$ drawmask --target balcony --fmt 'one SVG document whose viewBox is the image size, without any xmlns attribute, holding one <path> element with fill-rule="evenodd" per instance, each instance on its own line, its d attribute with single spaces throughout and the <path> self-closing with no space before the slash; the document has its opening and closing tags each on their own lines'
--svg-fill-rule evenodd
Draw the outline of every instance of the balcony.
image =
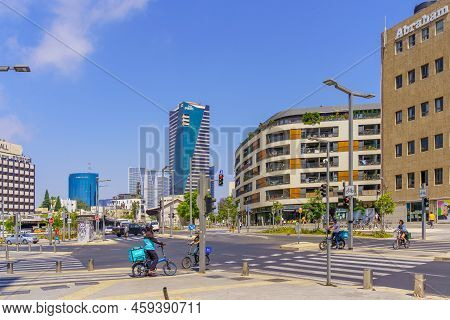
<svg viewBox="0 0 450 320">
<path fill-rule="evenodd" d="M 380 180 L 380 178 L 381 178 L 379 173 L 360 173 L 358 176 L 358 180 L 363 181 L 369 181 Z"/>
<path fill-rule="evenodd" d="M 266 143 L 268 144 L 276 142 L 280 142 L 282 141 L 289 140 L 289 133 L 285 131 L 281 132 L 269 134 L 266 137 Z"/>
<path fill-rule="evenodd" d="M 280 200 L 285 199 L 289 199 L 290 197 L 290 195 L 289 190 L 272 190 L 266 192 L 266 200 L 269 201 Z"/>
<path fill-rule="evenodd" d="M 363 155 L 359 156 L 359 166 L 365 166 L 380 165 L 381 163 L 381 155 L 377 155 L 379 154 L 375 155 Z"/>
<path fill-rule="evenodd" d="M 290 169 L 289 163 L 288 161 L 285 161 L 281 162 L 277 162 L 267 163 L 266 166 L 266 171 L 268 172 L 272 172 L 277 171 L 286 170 Z"/>
</svg>

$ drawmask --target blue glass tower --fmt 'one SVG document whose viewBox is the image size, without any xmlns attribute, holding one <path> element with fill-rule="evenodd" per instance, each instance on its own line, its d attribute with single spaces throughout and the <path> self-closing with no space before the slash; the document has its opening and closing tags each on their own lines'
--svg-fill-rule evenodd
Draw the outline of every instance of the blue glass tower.
<svg viewBox="0 0 450 320">
<path fill-rule="evenodd" d="M 178 195 L 189 191 L 190 162 L 192 158 L 192 190 L 197 188 L 200 172 L 204 172 L 209 175 L 210 147 L 210 121 L 209 106 L 205 106 L 191 102 L 182 102 L 175 109 L 170 112 L 169 119 L 170 128 L 169 131 L 169 164 L 174 170 L 174 193 Z"/>
<path fill-rule="evenodd" d="M 94 173 L 75 173 L 69 175 L 69 199 L 72 200 L 82 201 L 89 206 L 96 206 L 97 196 L 97 186 L 98 174 Z"/>
</svg>

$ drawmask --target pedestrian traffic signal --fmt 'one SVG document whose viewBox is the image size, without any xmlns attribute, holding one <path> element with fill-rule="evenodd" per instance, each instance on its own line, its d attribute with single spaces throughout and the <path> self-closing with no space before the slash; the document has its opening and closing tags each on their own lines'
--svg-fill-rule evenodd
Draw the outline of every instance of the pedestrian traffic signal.
<svg viewBox="0 0 450 320">
<path fill-rule="evenodd" d="M 320 192 L 323 198 L 325 198 L 327 195 L 327 184 L 322 184 L 320 188 Z"/>
<path fill-rule="evenodd" d="M 219 186 L 223 186 L 223 180 L 224 176 L 222 172 L 222 170 L 219 174 L 218 180 L 218 184 Z"/>
<path fill-rule="evenodd" d="M 208 214 L 213 212 L 216 208 L 214 204 L 215 204 L 216 200 L 215 198 L 211 197 L 211 195 L 207 195 L 205 198 L 205 214 Z"/>
<path fill-rule="evenodd" d="M 429 208 L 429 198 L 424 198 L 423 200 L 424 206 L 425 208 Z"/>
<path fill-rule="evenodd" d="M 345 207 L 349 208 L 350 206 L 350 197 L 345 197 L 344 200 L 344 207 Z"/>
</svg>

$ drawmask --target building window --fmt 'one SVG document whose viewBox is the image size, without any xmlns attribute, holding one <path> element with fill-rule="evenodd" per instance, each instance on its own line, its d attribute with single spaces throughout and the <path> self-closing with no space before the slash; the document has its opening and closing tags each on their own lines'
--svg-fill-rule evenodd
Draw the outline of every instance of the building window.
<svg viewBox="0 0 450 320">
<path fill-rule="evenodd" d="M 421 171 L 421 185 L 429 186 L 428 185 L 428 170 L 423 170 L 425 171 Z"/>
<path fill-rule="evenodd" d="M 421 138 L 421 152 L 424 152 L 428 151 L 429 147 L 429 141 L 428 137 L 423 137 L 425 138 Z"/>
<path fill-rule="evenodd" d="M 435 135 L 435 149 L 442 149 L 443 147 L 443 134 L 439 134 Z"/>
<path fill-rule="evenodd" d="M 409 141 L 408 144 L 408 155 L 414 155 L 415 153 L 415 141 Z"/>
<path fill-rule="evenodd" d="M 427 27 L 425 28 L 423 28 L 422 31 L 422 41 L 425 41 L 429 39 L 429 28 Z"/>
<path fill-rule="evenodd" d="M 421 104 L 421 116 L 424 117 L 428 115 L 429 113 L 429 103 L 427 102 L 425 102 Z"/>
<path fill-rule="evenodd" d="M 415 69 L 411 70 L 408 73 L 408 82 L 410 85 L 414 83 L 415 83 Z"/>
<path fill-rule="evenodd" d="M 439 73 L 443 71 L 444 67 L 444 61 L 443 57 L 440 58 L 435 60 L 435 65 L 436 73 Z"/>
<path fill-rule="evenodd" d="M 402 88 L 403 84 L 403 80 L 402 75 L 398 75 L 398 77 L 397 75 L 395 79 L 396 83 L 396 89 L 398 89 Z"/>
<path fill-rule="evenodd" d="M 429 74 L 429 64 L 426 64 L 421 66 L 421 73 L 422 79 L 424 79 L 428 78 Z"/>
<path fill-rule="evenodd" d="M 415 119 L 415 106 L 411 106 L 413 107 L 409 107 L 408 110 L 408 121 L 416 120 Z"/>
<path fill-rule="evenodd" d="M 409 36 L 408 41 L 409 48 L 411 48 L 415 46 L 416 42 L 416 36 L 417 35 L 413 34 Z"/>
<path fill-rule="evenodd" d="M 443 111 L 444 106 L 444 102 L 443 97 L 442 97 L 435 99 L 435 112 L 439 112 Z"/>
<path fill-rule="evenodd" d="M 402 52 L 403 50 L 403 43 L 401 39 L 400 41 L 398 41 L 395 43 L 396 53 L 397 54 Z"/>
<path fill-rule="evenodd" d="M 438 34 L 444 31 L 444 21 L 443 19 L 436 22 L 436 34 Z"/>
<path fill-rule="evenodd" d="M 407 176 L 407 186 L 410 190 L 411 189 L 415 188 L 415 177 L 414 173 L 408 173 Z"/>
<path fill-rule="evenodd" d="M 395 153 L 396 157 L 402 157 L 402 144 L 397 144 L 395 147 Z"/>
<path fill-rule="evenodd" d="M 443 183 L 443 170 L 442 168 L 438 168 L 436 169 L 435 170 L 435 185 L 442 185 Z"/>
<path fill-rule="evenodd" d="M 401 190 L 402 188 L 402 175 L 396 175 L 395 178 L 395 189 L 397 190 Z"/>
<path fill-rule="evenodd" d="M 402 123 L 402 111 L 397 111 L 395 116 L 396 118 L 395 117 L 396 121 L 396 124 L 398 124 Z"/>
</svg>

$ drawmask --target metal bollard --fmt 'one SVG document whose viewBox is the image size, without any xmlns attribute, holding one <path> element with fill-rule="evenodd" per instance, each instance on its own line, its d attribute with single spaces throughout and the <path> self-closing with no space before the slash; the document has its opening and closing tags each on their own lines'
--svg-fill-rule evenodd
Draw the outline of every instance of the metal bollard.
<svg viewBox="0 0 450 320">
<path fill-rule="evenodd" d="M 16 251 L 19 252 L 19 245 L 17 242 L 16 247 Z"/>
<path fill-rule="evenodd" d="M 62 261 L 56 261 L 56 273 L 61 273 L 62 271 Z"/>
<path fill-rule="evenodd" d="M 6 260 L 9 260 L 9 246 L 7 245 L 6 244 L 5 255 Z"/>
<path fill-rule="evenodd" d="M 28 244 L 28 251 L 31 252 L 31 244 Z"/>
<path fill-rule="evenodd" d="M 415 274 L 414 281 L 414 296 L 418 297 L 423 298 L 425 297 L 425 293 L 426 281 L 424 274 Z"/>
<path fill-rule="evenodd" d="M 53 246 L 53 253 L 56 253 L 56 243 L 54 243 Z"/>
<path fill-rule="evenodd" d="M 163 292 L 165 301 L 166 300 L 170 300 L 169 297 L 167 287 L 163 287 Z"/>
<path fill-rule="evenodd" d="M 248 263 L 246 260 L 244 263 L 243 261 L 242 274 L 240 275 L 245 276 L 249 276 L 249 268 Z"/>
<path fill-rule="evenodd" d="M 373 271 L 370 269 L 366 268 L 365 270 L 364 268 L 363 279 L 363 289 L 369 290 L 373 290 Z"/>
<path fill-rule="evenodd" d="M 13 262 L 8 262 L 7 265 L 7 274 L 12 274 L 14 273 L 13 266 Z"/>
<path fill-rule="evenodd" d="M 39 252 L 42 253 L 42 245 L 39 245 Z"/>
<path fill-rule="evenodd" d="M 94 261 L 93 259 L 89 259 L 88 262 L 87 270 L 90 271 L 94 271 Z"/>
</svg>

